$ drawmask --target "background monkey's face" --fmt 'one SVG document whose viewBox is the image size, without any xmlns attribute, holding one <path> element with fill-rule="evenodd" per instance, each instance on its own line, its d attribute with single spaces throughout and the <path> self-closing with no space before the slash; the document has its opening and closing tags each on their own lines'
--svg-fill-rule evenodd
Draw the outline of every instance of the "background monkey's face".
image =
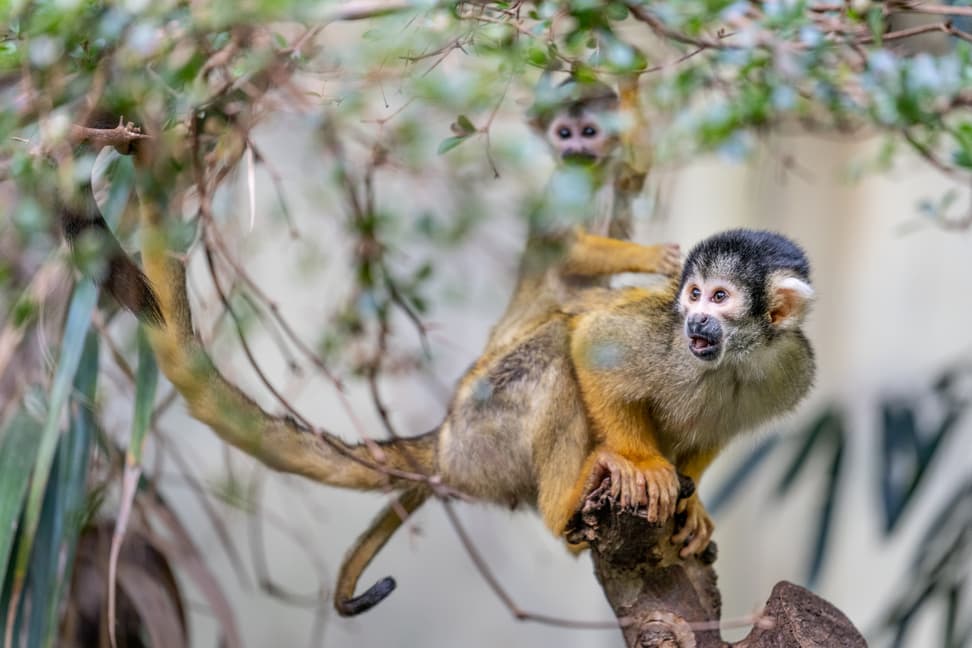
<svg viewBox="0 0 972 648">
<path fill-rule="evenodd" d="M 556 157 L 564 162 L 590 164 L 598 164 L 609 158 L 614 152 L 618 144 L 617 128 L 608 115 L 582 107 L 578 110 L 566 110 L 556 115 L 547 128 L 546 135 L 549 143 L 553 149 Z"/>
<path fill-rule="evenodd" d="M 548 143 L 552 148 L 556 161 L 592 165 L 599 165 L 613 156 L 619 145 L 620 121 L 618 96 L 611 87 L 599 82 L 579 82 L 573 79 L 567 79 L 555 88 L 538 93 L 537 102 L 531 110 L 532 115 L 530 124 Z"/>
</svg>

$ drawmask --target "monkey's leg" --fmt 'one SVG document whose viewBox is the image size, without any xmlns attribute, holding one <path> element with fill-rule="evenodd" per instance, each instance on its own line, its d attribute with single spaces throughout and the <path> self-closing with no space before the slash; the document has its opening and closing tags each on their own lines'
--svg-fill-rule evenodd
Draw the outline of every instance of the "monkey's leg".
<svg viewBox="0 0 972 648">
<path fill-rule="evenodd" d="M 681 254 L 678 244 L 663 244 L 646 246 L 626 241 L 593 235 L 582 231 L 576 231 L 568 248 L 561 272 L 568 275 L 597 276 L 627 272 L 656 273 L 673 276 L 681 270 Z"/>
<path fill-rule="evenodd" d="M 428 490 L 424 488 L 416 488 L 405 491 L 383 509 L 369 527 L 356 541 L 345 557 L 339 572 L 334 601 L 336 610 L 343 616 L 352 616 L 365 612 L 386 598 L 396 588 L 396 581 L 391 577 L 385 577 L 377 582 L 361 595 L 353 596 L 358 580 L 371 561 L 401 525 L 428 497 Z"/>
<path fill-rule="evenodd" d="M 543 457 L 540 461 L 535 461 L 538 487 L 537 507 L 546 525 L 558 537 L 562 536 L 569 521 L 579 506 L 584 495 L 585 480 L 578 480 L 578 475 L 586 475 L 589 471 L 589 461 L 584 461 L 590 452 L 588 423 L 578 401 L 576 414 L 565 419 L 567 427 L 551 428 L 550 438 L 554 443 L 534 453 Z M 583 442 L 576 441 L 584 438 Z"/>
<path fill-rule="evenodd" d="M 702 552 L 708 544 L 714 529 L 714 524 L 705 509 L 700 499 L 698 492 L 699 481 L 702 474 L 719 452 L 719 448 L 713 448 L 690 455 L 680 468 L 682 473 L 691 478 L 695 484 L 696 489 L 690 497 L 679 502 L 678 512 L 685 514 L 685 521 L 681 528 L 672 536 L 672 543 L 683 545 L 679 555 L 684 558 Z"/>
</svg>

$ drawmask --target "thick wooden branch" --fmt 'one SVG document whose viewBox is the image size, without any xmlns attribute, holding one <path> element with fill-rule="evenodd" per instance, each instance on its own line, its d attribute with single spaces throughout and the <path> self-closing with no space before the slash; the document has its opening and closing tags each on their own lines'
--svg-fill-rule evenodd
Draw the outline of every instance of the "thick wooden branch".
<svg viewBox="0 0 972 648">
<path fill-rule="evenodd" d="M 810 591 L 788 582 L 780 582 L 774 587 L 759 621 L 747 637 L 733 644 L 722 641 L 719 631 L 721 598 L 713 565 L 716 555 L 714 543 L 700 556 L 685 560 L 678 558 L 678 548 L 670 542 L 676 521 L 660 526 L 650 524 L 637 512 L 621 510 L 610 494 L 609 481 L 605 480 L 587 499 L 568 530 L 572 542 L 586 541 L 590 544 L 596 575 L 621 625 L 626 643 L 630 648 L 721 648 L 725 646 L 740 648 L 799 648 L 840 646 L 846 648 L 866 647 L 864 638 L 842 612 Z"/>
</svg>

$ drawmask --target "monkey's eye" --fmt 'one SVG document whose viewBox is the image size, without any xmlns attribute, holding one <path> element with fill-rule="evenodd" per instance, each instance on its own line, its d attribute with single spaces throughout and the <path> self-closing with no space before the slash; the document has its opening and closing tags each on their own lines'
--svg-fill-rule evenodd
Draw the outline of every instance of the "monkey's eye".
<svg viewBox="0 0 972 648">
<path fill-rule="evenodd" d="M 689 293 L 689 297 L 691 301 L 697 301 L 701 296 L 701 290 L 697 287 L 692 287 Z"/>
<path fill-rule="evenodd" d="M 581 132 L 582 136 L 589 138 L 594 137 L 597 133 L 597 129 L 592 126 L 585 126 Z"/>
<path fill-rule="evenodd" d="M 720 303 L 724 301 L 728 297 L 728 293 L 724 290 L 720 289 L 714 292 L 712 296 L 712 300 L 716 303 Z"/>
<path fill-rule="evenodd" d="M 557 132 L 558 136 L 562 139 L 567 139 L 571 137 L 571 132 L 570 128 L 564 126 L 559 128 Z"/>
</svg>

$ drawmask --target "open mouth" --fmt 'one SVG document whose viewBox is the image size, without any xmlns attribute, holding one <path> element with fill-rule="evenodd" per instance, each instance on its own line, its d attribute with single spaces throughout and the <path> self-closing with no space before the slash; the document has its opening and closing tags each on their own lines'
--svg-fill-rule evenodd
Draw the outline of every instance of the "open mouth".
<svg viewBox="0 0 972 648">
<path fill-rule="evenodd" d="M 597 156 L 591 153 L 583 151 L 569 151 L 563 154 L 563 160 L 568 163 L 585 165 L 593 163 L 597 161 Z"/>
<path fill-rule="evenodd" d="M 689 339 L 689 347 L 693 354 L 700 359 L 705 360 L 713 360 L 718 357 L 720 346 L 720 341 L 706 336 L 693 335 Z"/>
</svg>

